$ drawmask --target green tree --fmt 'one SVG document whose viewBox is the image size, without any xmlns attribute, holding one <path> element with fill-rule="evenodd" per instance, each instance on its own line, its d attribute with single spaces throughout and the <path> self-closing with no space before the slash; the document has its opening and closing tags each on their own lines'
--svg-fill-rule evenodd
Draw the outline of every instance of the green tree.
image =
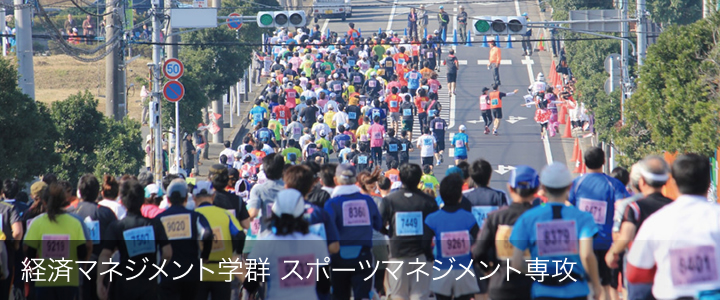
<svg viewBox="0 0 720 300">
<path fill-rule="evenodd" d="M 720 16 L 716 15 L 711 18 L 704 19 L 690 25 L 670 27 L 663 32 L 656 43 L 648 48 L 645 64 L 639 69 L 640 78 L 637 90 L 626 103 L 626 125 L 619 130 L 617 136 L 617 145 L 629 160 L 633 161 L 651 153 L 659 153 L 663 151 L 694 152 L 706 155 L 712 155 L 720 142 L 720 114 L 720 101 L 713 94 L 712 73 L 702 72 L 712 68 L 708 55 L 719 51 L 713 37 L 717 35 L 717 29 L 720 24 Z"/>
<path fill-rule="evenodd" d="M 103 118 L 103 127 L 107 129 L 99 143 L 96 150 L 97 163 L 95 169 L 96 176 L 100 177 L 104 174 L 136 174 L 142 165 L 145 153 L 141 147 L 142 143 L 141 125 L 138 121 L 127 118 L 121 121 L 116 121 L 110 118 Z"/>
<path fill-rule="evenodd" d="M 647 8 L 650 13 L 650 17 L 652 21 L 664 25 L 681 25 L 690 24 L 702 18 L 702 1 L 706 0 L 695 1 L 677 0 L 653 0 L 647 2 Z"/>
<path fill-rule="evenodd" d="M 51 165 L 55 163 L 57 156 L 54 152 L 54 139 L 58 136 L 46 106 L 41 103 L 37 103 L 20 91 L 17 85 L 18 73 L 8 60 L 0 57 L 0 129 L 0 158 L 0 173 L 5 178 L 11 177 L 23 181 L 29 181 L 34 176 L 44 174 Z"/>
<path fill-rule="evenodd" d="M 53 102 L 51 112 L 52 120 L 56 125 L 59 137 L 55 145 L 56 152 L 60 154 L 60 162 L 54 165 L 53 171 L 61 178 L 74 182 L 84 173 L 93 173 L 97 162 L 95 150 L 102 139 L 106 130 L 105 117 L 97 110 L 98 102 L 88 90 L 71 96 L 64 100 Z"/>
</svg>

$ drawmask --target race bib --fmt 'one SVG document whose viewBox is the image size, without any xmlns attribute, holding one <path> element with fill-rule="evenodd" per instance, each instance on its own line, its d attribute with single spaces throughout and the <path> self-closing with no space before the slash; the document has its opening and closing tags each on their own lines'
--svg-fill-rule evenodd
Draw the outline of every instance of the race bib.
<svg viewBox="0 0 720 300">
<path fill-rule="evenodd" d="M 427 57 L 429 58 L 433 58 L 434 57 L 434 53 L 432 52 L 427 52 Z"/>
<path fill-rule="evenodd" d="M 443 130 L 444 128 L 444 124 L 441 122 L 436 122 L 434 128 L 437 130 Z"/>
<path fill-rule="evenodd" d="M 672 280 L 674 285 L 679 286 L 694 284 L 699 284 L 718 280 L 718 273 L 715 252 L 715 247 L 711 245 L 704 246 L 693 246 L 685 248 L 670 250 L 670 259 L 672 275 Z"/>
<path fill-rule="evenodd" d="M 355 120 L 357 118 L 356 113 L 357 112 L 349 112 L 348 115 L 349 119 Z"/>
<path fill-rule="evenodd" d="M 372 135 L 372 139 L 374 140 L 378 140 L 382 139 L 382 132 L 373 132 Z"/>
<path fill-rule="evenodd" d="M 165 229 L 167 236 L 169 240 L 186 239 L 191 237 L 190 214 L 181 214 L 179 215 L 175 215 L 162 217 L 161 221 Z"/>
<path fill-rule="evenodd" d="M 424 183 L 424 187 L 426 188 L 433 189 L 434 187 L 433 183 L 427 182 L 429 183 Z"/>
<path fill-rule="evenodd" d="M 368 81 L 368 86 L 372 88 L 376 87 L 377 81 L 373 81 L 375 80 L 371 81 Z"/>
<path fill-rule="evenodd" d="M 396 174 L 390 174 L 388 178 L 389 179 L 393 182 L 395 182 L 399 181 L 399 176 Z"/>
<path fill-rule="evenodd" d="M 356 75 L 353 79 L 353 82 L 356 83 L 360 83 L 361 81 L 361 77 L 357 76 Z"/>
<path fill-rule="evenodd" d="M 93 242 L 93 244 L 100 244 L 100 225 L 99 221 L 96 221 L 89 218 L 91 217 L 86 217 L 84 221 L 84 224 L 90 233 L 90 238 Z"/>
<path fill-rule="evenodd" d="M 269 134 L 267 131 L 261 131 L 259 134 L 259 135 L 261 139 L 265 139 L 268 138 Z M 270 124 L 273 125 L 275 124 Z"/>
<path fill-rule="evenodd" d="M 254 113 L 253 115 L 253 119 L 254 121 L 258 121 L 262 120 L 262 113 Z"/>
<path fill-rule="evenodd" d="M 286 76 L 290 82 L 291 81 L 292 81 L 294 77 L 292 76 L 294 75 L 286 75 Z"/>
<path fill-rule="evenodd" d="M 536 224 L 536 237 L 539 256 L 573 255 L 578 253 L 578 243 L 576 226 L 574 220 L 555 220 Z"/>
<path fill-rule="evenodd" d="M 394 108 L 398 107 L 398 102 L 396 101 L 390 101 L 390 107 Z"/>
<path fill-rule="evenodd" d="M 496 206 L 473 206 L 471 210 L 472 213 L 475 218 L 476 222 L 481 230 L 482 228 L 484 223 L 488 216 L 488 214 L 498 209 L 500 207 Z"/>
<path fill-rule="evenodd" d="M 288 92 L 288 98 L 294 99 L 295 97 L 296 99 L 296 92 Z"/>
<path fill-rule="evenodd" d="M 428 138 L 425 138 L 423 141 L 423 145 L 426 146 L 432 146 L 433 144 L 433 143 L 432 139 Z"/>
<path fill-rule="evenodd" d="M 358 164 L 367 164 L 368 162 L 368 157 L 366 156 L 359 156 L 358 159 Z"/>
<path fill-rule="evenodd" d="M 402 151 L 406 152 L 407 150 L 407 144 L 404 143 L 400 145 L 402 145 Z"/>
<path fill-rule="evenodd" d="M 406 60 L 403 58 L 399 58 L 398 60 L 399 64 L 404 64 Z"/>
<path fill-rule="evenodd" d="M 212 252 L 214 252 L 221 251 L 225 249 L 222 229 L 219 227 L 213 227 L 212 229 L 213 235 Z"/>
<path fill-rule="evenodd" d="M 317 235 L 321 237 L 325 240 L 327 240 L 325 227 L 323 223 L 317 223 L 319 224 L 310 225 L 309 228 L 309 232 L 313 234 Z"/>
<path fill-rule="evenodd" d="M 339 91 L 342 90 L 342 85 L 340 84 L 335 84 L 334 83 L 333 88 L 335 91 Z"/>
<path fill-rule="evenodd" d="M 70 236 L 61 234 L 46 234 L 42 236 L 42 257 L 47 258 L 62 259 L 60 258 L 69 259 L 70 257 Z"/>
<path fill-rule="evenodd" d="M 277 128 L 276 123 L 271 123 L 270 125 L 269 123 L 268 129 L 273 130 L 273 131 Z M 262 132 L 265 133 L 266 137 L 268 135 L 266 134 L 268 133 Z"/>
<path fill-rule="evenodd" d="M 367 202 L 364 200 L 353 200 L 349 201 L 343 202 L 342 208 L 343 214 L 343 226 L 367 226 L 371 224 L 370 221 L 369 211 Z"/>
<path fill-rule="evenodd" d="M 327 80 L 323 77 L 319 77 L 318 79 L 319 83 L 323 83 Z"/>
<path fill-rule="evenodd" d="M 374 110 L 372 113 L 373 119 L 376 115 L 377 116 L 379 117 L 380 115 L 380 111 L 378 110 Z"/>
<path fill-rule="evenodd" d="M 596 224 L 605 224 L 606 220 L 607 204 L 605 201 L 588 199 L 586 198 L 580 198 L 578 204 L 578 208 L 582 211 L 588 212 L 592 215 L 594 220 Z"/>
<path fill-rule="evenodd" d="M 403 116 L 412 116 L 412 109 L 403 109 Z"/>
<path fill-rule="evenodd" d="M 282 119 L 279 119 L 280 124 L 283 126 L 287 125 L 285 124 L 286 122 L 284 118 L 280 118 Z M 284 117 L 284 113 L 282 113 L 283 116 L 281 117 Z"/>
<path fill-rule="evenodd" d="M 418 78 L 418 74 L 416 72 L 413 72 L 409 73 L 409 78 L 413 80 L 416 80 Z"/>
<path fill-rule="evenodd" d="M 422 212 L 395 212 L 395 222 L 396 236 L 414 236 L 423 234 L 423 219 Z"/>
<path fill-rule="evenodd" d="M 279 285 L 281 289 L 304 287 L 314 286 L 317 281 L 313 278 L 309 278 L 312 271 L 312 266 L 308 263 L 315 263 L 315 254 L 307 254 L 305 255 L 300 255 L 279 257 L 277 262 L 279 271 L 280 280 Z"/>
<path fill-rule="evenodd" d="M 465 145 L 464 141 L 461 139 L 459 139 L 455 141 L 455 147 L 458 148 L 463 148 Z"/>
<path fill-rule="evenodd" d="M 296 126 L 297 127 L 294 127 L 292 132 L 293 132 L 294 135 L 300 135 L 302 130 L 301 128 Z"/>
<path fill-rule="evenodd" d="M 434 83 L 430 85 L 430 89 L 433 91 L 437 91 L 439 89 L 439 85 L 438 84 L 434 84 Z"/>
<path fill-rule="evenodd" d="M 155 238 L 153 228 L 152 226 L 144 226 L 123 231 L 123 235 L 126 245 L 127 250 L 129 257 L 134 257 L 142 254 L 155 253 Z"/>
<path fill-rule="evenodd" d="M 398 150 L 398 145 L 396 144 L 389 144 L 388 147 L 388 151 L 391 152 L 397 152 Z"/>
<path fill-rule="evenodd" d="M 393 62 L 390 60 L 386 60 L 385 65 L 386 68 L 390 68 L 393 67 Z"/>
<path fill-rule="evenodd" d="M 436 111 L 437 110 L 431 109 L 433 110 L 429 110 L 428 112 L 430 116 L 434 116 Z"/>
<path fill-rule="evenodd" d="M 462 231 L 446 232 L 441 232 L 441 252 L 443 257 L 451 257 L 463 255 L 470 253 L 470 238 L 469 233 L 466 229 Z"/>
<path fill-rule="evenodd" d="M 499 103 L 499 99 L 495 98 L 493 99 L 491 99 L 491 105 L 493 106 L 497 106 Z"/>
</svg>

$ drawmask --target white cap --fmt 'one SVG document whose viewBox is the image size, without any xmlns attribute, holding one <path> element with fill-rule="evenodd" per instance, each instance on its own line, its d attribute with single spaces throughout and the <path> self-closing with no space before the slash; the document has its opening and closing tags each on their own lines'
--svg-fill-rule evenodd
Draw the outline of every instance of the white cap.
<svg viewBox="0 0 720 300">
<path fill-rule="evenodd" d="M 287 83 L 289 81 L 287 77 L 284 77 L 283 79 L 283 83 Z"/>
<path fill-rule="evenodd" d="M 334 110 L 334 108 L 332 104 L 329 104 L 328 106 L 328 110 Z"/>
<path fill-rule="evenodd" d="M 277 201 L 273 204 L 272 209 L 273 214 L 277 216 L 282 216 L 283 214 L 287 214 L 297 218 L 302 216 L 305 210 L 304 205 L 304 201 L 302 196 L 300 192 L 294 189 L 284 189 L 278 193 L 276 197 Z"/>
<path fill-rule="evenodd" d="M 544 186 L 550 188 L 565 188 L 571 185 L 573 180 L 572 176 L 570 172 L 567 167 L 563 164 L 558 162 L 553 162 L 553 163 L 544 167 L 540 174 L 540 183 Z"/>
<path fill-rule="evenodd" d="M 337 79 L 339 76 L 336 72 L 334 75 L 333 73 L 333 78 Z"/>
<path fill-rule="evenodd" d="M 465 131 L 466 130 L 466 126 L 464 125 L 460 125 L 459 128 L 460 131 Z"/>
<path fill-rule="evenodd" d="M 193 190 L 193 195 L 196 196 L 202 194 L 212 195 L 214 194 L 214 190 L 210 181 L 197 181 Z"/>
</svg>

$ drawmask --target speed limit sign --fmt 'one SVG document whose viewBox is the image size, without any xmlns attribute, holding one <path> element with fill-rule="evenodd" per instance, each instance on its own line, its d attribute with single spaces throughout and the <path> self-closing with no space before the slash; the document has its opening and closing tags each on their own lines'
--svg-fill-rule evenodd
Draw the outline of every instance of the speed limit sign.
<svg viewBox="0 0 720 300">
<path fill-rule="evenodd" d="M 184 66 L 181 61 L 175 58 L 167 59 L 164 64 L 163 69 L 164 76 L 170 80 L 176 80 L 182 76 L 184 72 Z"/>
</svg>

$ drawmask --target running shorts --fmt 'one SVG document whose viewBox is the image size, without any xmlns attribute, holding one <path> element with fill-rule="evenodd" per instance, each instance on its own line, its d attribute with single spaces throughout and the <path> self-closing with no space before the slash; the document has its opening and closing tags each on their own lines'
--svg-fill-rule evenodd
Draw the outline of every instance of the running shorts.
<svg viewBox="0 0 720 300">
<path fill-rule="evenodd" d="M 499 108 L 493 108 L 492 110 L 492 114 L 495 119 L 501 119 L 503 118 L 502 113 L 502 109 L 501 107 Z"/>
</svg>

